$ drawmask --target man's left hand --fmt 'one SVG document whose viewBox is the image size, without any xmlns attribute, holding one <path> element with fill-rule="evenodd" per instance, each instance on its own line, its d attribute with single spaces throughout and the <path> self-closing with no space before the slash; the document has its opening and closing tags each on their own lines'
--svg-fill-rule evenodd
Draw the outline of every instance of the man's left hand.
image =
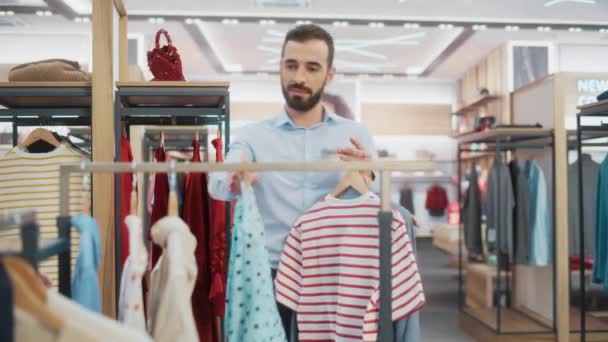
<svg viewBox="0 0 608 342">
<path fill-rule="evenodd" d="M 353 147 L 341 148 L 337 149 L 337 153 L 339 157 L 342 161 L 362 161 L 360 162 L 369 161 L 372 159 L 371 153 L 367 151 L 364 146 L 361 142 L 354 138 L 350 138 L 350 142 L 352 143 Z M 373 174 L 371 170 L 368 171 L 362 171 L 362 175 L 363 174 L 373 180 Z"/>
</svg>

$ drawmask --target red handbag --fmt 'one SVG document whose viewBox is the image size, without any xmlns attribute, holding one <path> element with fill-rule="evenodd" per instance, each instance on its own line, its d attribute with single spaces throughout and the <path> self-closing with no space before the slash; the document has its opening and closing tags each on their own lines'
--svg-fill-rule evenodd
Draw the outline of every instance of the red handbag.
<svg viewBox="0 0 608 342">
<path fill-rule="evenodd" d="M 172 44 L 171 38 L 166 30 L 161 29 L 156 33 L 155 44 L 155 48 L 147 52 L 148 67 L 154 76 L 153 81 L 184 81 L 185 79 L 183 75 L 181 58 L 176 48 Z M 160 47 L 160 39 L 161 35 L 164 35 L 167 41 L 167 45 Z"/>
</svg>

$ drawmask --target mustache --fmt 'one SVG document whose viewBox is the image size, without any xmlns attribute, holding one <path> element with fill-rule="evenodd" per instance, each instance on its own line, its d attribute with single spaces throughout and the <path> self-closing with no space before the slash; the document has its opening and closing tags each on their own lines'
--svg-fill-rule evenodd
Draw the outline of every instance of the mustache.
<svg viewBox="0 0 608 342">
<path fill-rule="evenodd" d="M 288 90 L 298 90 L 306 92 L 310 94 L 312 94 L 312 89 L 309 88 L 303 85 L 299 84 L 293 84 L 287 87 Z"/>
</svg>

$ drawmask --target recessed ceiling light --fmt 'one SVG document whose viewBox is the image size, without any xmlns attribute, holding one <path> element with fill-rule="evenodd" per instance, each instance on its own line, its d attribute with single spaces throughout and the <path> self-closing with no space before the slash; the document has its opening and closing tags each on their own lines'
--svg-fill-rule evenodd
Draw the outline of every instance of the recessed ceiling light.
<svg viewBox="0 0 608 342">
<path fill-rule="evenodd" d="M 51 16 L 54 14 L 50 11 L 44 11 L 44 16 Z"/>
<path fill-rule="evenodd" d="M 90 18 L 88 17 L 83 17 L 82 20 L 83 23 L 90 23 Z"/>
<path fill-rule="evenodd" d="M 262 25 L 272 25 L 276 24 L 276 21 L 274 20 L 265 20 L 263 19 L 258 22 Z"/>
<path fill-rule="evenodd" d="M 537 29 L 539 32 L 548 32 L 552 30 L 551 27 L 547 26 L 541 26 L 537 27 Z"/>
<path fill-rule="evenodd" d="M 416 29 L 420 28 L 420 24 L 416 23 L 406 23 L 403 25 L 405 29 Z"/>
<path fill-rule="evenodd" d="M 225 65 L 225 71 L 228 72 L 242 72 L 243 70 L 243 66 L 240 64 L 229 64 Z"/>
<path fill-rule="evenodd" d="M 349 26 L 349 22 L 347 21 L 334 21 L 333 24 L 333 26 L 338 27 L 345 27 Z"/>
<path fill-rule="evenodd" d="M 600 31 L 598 32 L 603 33 L 608 33 L 608 29 L 604 28 L 602 28 L 598 30 Z"/>
<path fill-rule="evenodd" d="M 44 11 L 37 11 L 34 13 L 38 16 L 44 16 Z"/>
<path fill-rule="evenodd" d="M 75 17 L 74 20 L 76 23 L 82 23 L 82 18 L 80 17 Z"/>
<path fill-rule="evenodd" d="M 578 27 L 571 27 L 567 30 L 570 32 L 582 32 L 582 28 Z"/>
<path fill-rule="evenodd" d="M 507 25 L 506 27 L 505 25 L 505 30 L 508 31 L 519 31 L 519 26 L 513 25 Z"/>
<path fill-rule="evenodd" d="M 482 31 L 487 29 L 487 26 L 482 24 L 477 24 L 472 26 L 472 29 L 476 31 Z"/>
<path fill-rule="evenodd" d="M 239 20 L 237 19 L 223 19 L 222 22 L 223 24 L 230 25 L 235 25 L 239 23 Z"/>
<path fill-rule="evenodd" d="M 382 28 L 384 27 L 384 23 L 382 22 L 371 22 L 367 25 L 369 25 L 369 27 L 374 28 Z"/>
<path fill-rule="evenodd" d="M 185 21 L 185 23 L 190 25 L 194 23 L 194 20 L 191 18 L 186 18 Z"/>
<path fill-rule="evenodd" d="M 6 11 L 6 15 L 9 16 L 14 16 L 15 14 L 15 12 L 13 11 Z"/>
<path fill-rule="evenodd" d="M 312 21 L 310 20 L 297 20 L 296 22 L 296 26 L 297 25 L 312 24 Z"/>
<path fill-rule="evenodd" d="M 4 11 L 0 11 L 0 16 L 6 16 L 6 12 Z"/>
<path fill-rule="evenodd" d="M 451 30 L 455 27 L 454 26 L 453 24 L 441 24 L 437 27 L 439 27 L 439 29 L 444 30 Z"/>
<path fill-rule="evenodd" d="M 545 4 L 544 5 L 545 7 L 549 7 L 562 3 L 568 3 L 566 2 L 574 3 L 587 4 L 592 5 L 596 4 L 596 0 L 546 0 Z"/>
</svg>

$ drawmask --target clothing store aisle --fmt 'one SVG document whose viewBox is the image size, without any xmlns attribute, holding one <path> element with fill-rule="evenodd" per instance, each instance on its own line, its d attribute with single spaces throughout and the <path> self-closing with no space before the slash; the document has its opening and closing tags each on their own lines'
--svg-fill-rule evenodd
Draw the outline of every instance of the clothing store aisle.
<svg viewBox="0 0 608 342">
<path fill-rule="evenodd" d="M 450 268 L 448 264 L 449 259 L 447 255 L 433 246 L 431 239 L 417 239 L 417 259 L 421 273 L 427 301 L 421 312 L 421 342 L 473 342 L 473 339 L 461 330 L 458 324 L 457 294 L 458 280 L 458 269 Z"/>
</svg>

